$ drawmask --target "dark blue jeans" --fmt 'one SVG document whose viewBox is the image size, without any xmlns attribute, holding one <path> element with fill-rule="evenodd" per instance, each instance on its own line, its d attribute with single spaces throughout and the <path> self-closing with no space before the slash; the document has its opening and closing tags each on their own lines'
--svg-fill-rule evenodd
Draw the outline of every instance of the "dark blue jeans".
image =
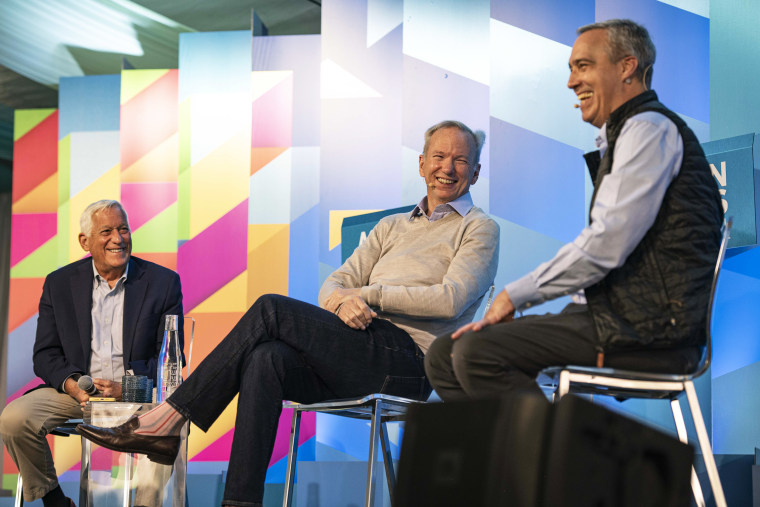
<svg viewBox="0 0 760 507">
<path fill-rule="evenodd" d="M 254 507 L 262 502 L 267 468 L 272 453 L 283 399 L 310 403 L 339 398 L 358 397 L 376 392 L 425 400 L 431 391 L 424 374 L 424 355 L 407 333 L 386 320 L 375 319 L 365 331 L 350 329 L 338 316 L 312 305 L 279 295 L 265 295 L 258 299 L 230 332 L 167 401 L 202 430 L 207 431 L 233 398 L 239 394 L 234 435 L 223 504 Z"/>
</svg>

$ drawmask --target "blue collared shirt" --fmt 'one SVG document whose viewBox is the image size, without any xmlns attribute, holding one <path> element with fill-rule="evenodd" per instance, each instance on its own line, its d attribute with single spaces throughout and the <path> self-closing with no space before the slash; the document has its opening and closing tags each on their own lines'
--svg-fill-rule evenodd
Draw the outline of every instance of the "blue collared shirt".
<svg viewBox="0 0 760 507">
<path fill-rule="evenodd" d="M 679 172 L 683 157 L 683 141 L 674 123 L 662 114 L 650 111 L 634 115 L 626 121 L 616 142 L 611 172 L 604 177 L 600 185 L 591 213 L 592 223 L 583 229 L 578 237 L 571 243 L 564 245 L 551 260 L 538 266 L 534 271 L 504 287 L 516 308 L 521 310 L 554 298 L 574 293 L 599 281 L 611 270 L 621 266 L 654 223 L 669 185 Z M 606 123 L 602 127 L 596 143 L 602 157 L 607 148 Z"/>
<path fill-rule="evenodd" d="M 415 217 L 420 216 L 424 216 L 431 222 L 441 219 L 453 212 L 457 212 L 459 215 L 464 217 L 474 205 L 470 193 L 467 192 L 451 202 L 438 205 L 433 211 L 429 217 L 427 216 L 428 204 L 428 200 L 427 196 L 423 197 L 417 206 L 410 212 L 410 221 Z"/>
<path fill-rule="evenodd" d="M 93 378 L 100 378 L 120 382 L 125 372 L 123 353 L 123 325 L 125 284 L 128 274 L 128 264 L 125 272 L 112 288 L 98 273 L 93 261 L 93 274 L 92 305 L 91 316 L 92 320 L 91 353 L 89 373 Z"/>
</svg>

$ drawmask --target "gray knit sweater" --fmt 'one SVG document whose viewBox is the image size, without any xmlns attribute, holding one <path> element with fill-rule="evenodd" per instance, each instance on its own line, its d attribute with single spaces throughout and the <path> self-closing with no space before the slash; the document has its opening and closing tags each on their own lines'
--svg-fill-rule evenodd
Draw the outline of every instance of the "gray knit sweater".
<svg viewBox="0 0 760 507">
<path fill-rule="evenodd" d="M 424 215 L 409 219 L 409 213 L 391 215 L 382 219 L 343 265 L 327 278 L 319 292 L 319 303 L 323 308 L 325 299 L 337 288 L 361 288 L 361 296 L 378 314 L 379 318 L 386 319 L 408 332 L 424 353 L 435 337 L 452 332 L 472 320 L 482 299 L 492 284 L 497 270 L 499 239 L 499 226 L 479 208 L 473 207 L 464 217 L 454 212 L 439 220 L 430 223 Z"/>
</svg>

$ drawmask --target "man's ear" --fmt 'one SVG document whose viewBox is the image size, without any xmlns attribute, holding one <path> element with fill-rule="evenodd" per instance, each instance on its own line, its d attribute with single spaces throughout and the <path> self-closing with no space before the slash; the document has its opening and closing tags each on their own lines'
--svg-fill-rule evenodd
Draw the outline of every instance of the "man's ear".
<svg viewBox="0 0 760 507">
<path fill-rule="evenodd" d="M 477 164 L 475 167 L 472 178 L 471 177 L 470 185 L 472 185 L 476 183 L 478 179 L 481 166 L 481 164 Z"/>
<path fill-rule="evenodd" d="M 80 245 L 83 250 L 89 252 L 89 243 L 88 239 L 89 239 L 84 233 L 80 233 L 78 237 L 79 243 Z"/>
<path fill-rule="evenodd" d="M 424 161 L 424 155 L 420 154 L 418 164 L 419 162 L 419 175 L 423 177 L 424 177 L 423 167 Z"/>
<path fill-rule="evenodd" d="M 636 57 L 632 55 L 629 55 L 620 60 L 621 70 L 621 80 L 624 81 L 627 79 L 633 79 L 637 71 L 638 67 L 638 61 Z"/>
</svg>

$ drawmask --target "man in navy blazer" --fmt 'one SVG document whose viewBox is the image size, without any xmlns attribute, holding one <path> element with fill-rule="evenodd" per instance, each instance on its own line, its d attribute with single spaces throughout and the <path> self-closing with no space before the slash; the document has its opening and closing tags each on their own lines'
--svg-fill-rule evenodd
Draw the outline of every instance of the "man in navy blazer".
<svg viewBox="0 0 760 507">
<path fill-rule="evenodd" d="M 58 483 L 50 449 L 45 438 L 50 431 L 70 418 L 81 418 L 82 410 L 90 396 L 77 385 L 80 375 L 91 375 L 99 396 L 121 398 L 121 378 L 126 372 L 155 378 L 166 315 L 179 315 L 182 324 L 182 296 L 179 276 L 175 272 L 150 262 L 131 256 L 131 233 L 126 212 L 118 201 L 103 200 L 92 204 L 83 212 L 80 223 L 79 243 L 91 256 L 63 267 L 47 276 L 41 297 L 33 356 L 34 372 L 46 383 L 10 403 L 0 415 L 0 434 L 23 479 L 24 498 L 27 502 L 42 498 L 45 507 L 60 505 L 70 507 L 74 503 L 64 496 Z"/>
</svg>

